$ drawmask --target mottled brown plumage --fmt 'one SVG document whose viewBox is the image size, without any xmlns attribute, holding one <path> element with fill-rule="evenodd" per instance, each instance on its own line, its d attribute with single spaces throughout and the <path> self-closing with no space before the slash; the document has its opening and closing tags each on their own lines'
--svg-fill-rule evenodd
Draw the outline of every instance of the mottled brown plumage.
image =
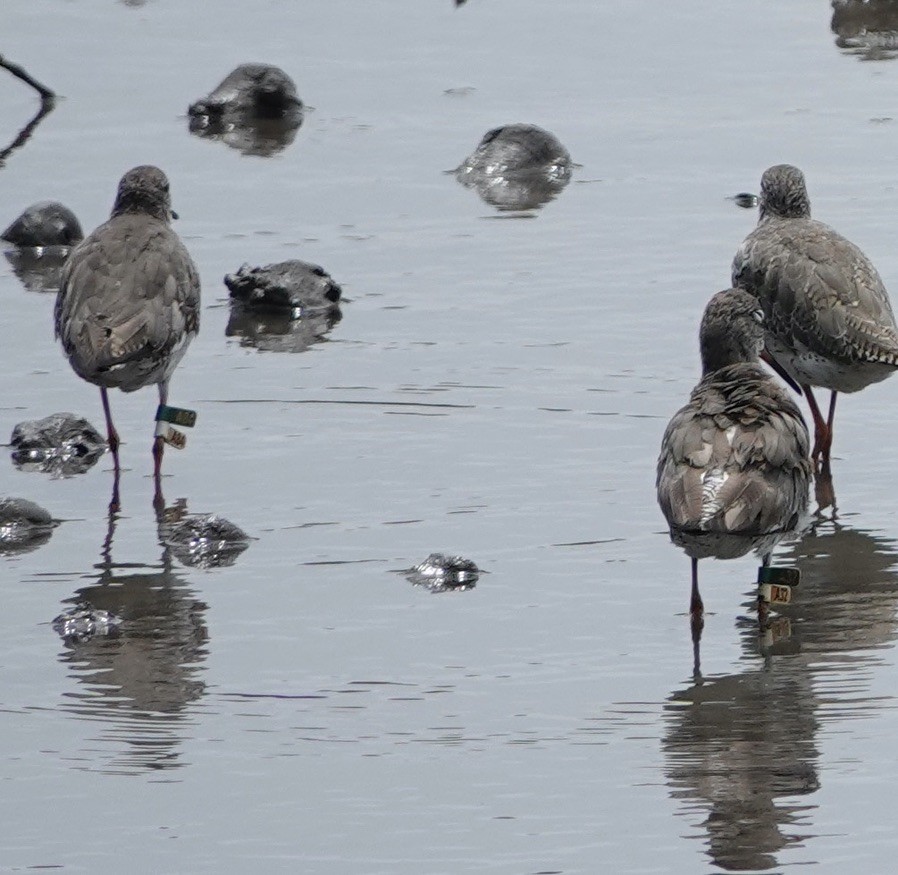
<svg viewBox="0 0 898 875">
<path fill-rule="evenodd" d="M 811 468 L 807 428 L 795 403 L 757 361 L 764 342 L 763 316 L 756 299 L 745 291 L 732 289 L 716 294 L 707 305 L 699 333 L 704 375 L 685 406 L 673 416 L 663 436 L 656 480 L 658 501 L 670 527 L 672 539 L 693 558 L 692 616 L 701 615 L 702 605 L 698 591 L 696 562 L 704 557 L 733 558 L 754 550 L 763 553 L 765 563 L 775 543 L 795 528 L 807 507 Z"/>
<path fill-rule="evenodd" d="M 109 434 L 109 441 L 118 470 L 118 439 L 109 410 L 107 388 L 118 388 L 129 393 L 156 382 L 162 404 L 167 402 L 167 382 L 199 327 L 200 286 L 198 274 L 188 252 L 170 225 L 172 214 L 168 180 L 159 168 L 141 165 L 127 172 L 121 179 L 111 217 L 74 248 L 65 264 L 55 310 L 56 333 L 76 374 L 100 387 Z M 161 440 L 154 442 L 157 479 L 162 452 Z"/>
<path fill-rule="evenodd" d="M 766 349 L 777 367 L 805 390 L 814 417 L 816 438 L 814 453 L 828 466 L 836 392 L 855 392 L 892 374 L 898 366 L 898 330 L 885 287 L 874 266 L 859 248 L 826 225 L 810 218 L 810 205 L 802 172 L 788 164 L 770 167 L 762 176 L 759 224 L 737 250 L 732 269 L 733 284 L 756 295 L 766 316 Z M 832 392 L 829 421 L 824 421 L 812 393 L 811 386 L 827 387 Z"/>
</svg>

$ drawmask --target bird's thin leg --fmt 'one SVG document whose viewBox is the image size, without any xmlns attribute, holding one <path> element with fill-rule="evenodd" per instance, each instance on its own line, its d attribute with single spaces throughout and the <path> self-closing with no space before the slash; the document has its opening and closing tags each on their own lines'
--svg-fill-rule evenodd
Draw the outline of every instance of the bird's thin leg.
<svg viewBox="0 0 898 875">
<path fill-rule="evenodd" d="M 119 437 L 112 421 L 111 411 L 106 387 L 100 387 L 102 403 L 106 420 L 108 445 L 113 456 L 116 469 L 119 464 L 118 457 L 118 450 L 120 443 Z"/>
<path fill-rule="evenodd" d="M 694 647 L 694 654 L 697 664 L 698 654 L 698 647 L 700 640 L 704 622 L 703 612 L 704 613 L 703 603 L 699 592 L 698 581 L 698 560 L 692 557 L 692 581 L 690 607 L 690 614 L 692 638 Z"/>
<path fill-rule="evenodd" d="M 693 646 L 693 677 L 700 677 L 700 643 L 704 622 L 702 601 L 698 587 L 698 559 L 692 558 L 692 587 L 690 607 L 690 617 L 691 635 Z"/>
<path fill-rule="evenodd" d="M 701 617 L 703 614 L 703 603 L 699 592 L 698 579 L 698 561 L 695 557 L 691 559 L 692 575 L 690 613 L 693 617 L 697 616 Z"/>
<path fill-rule="evenodd" d="M 693 678 L 697 681 L 701 679 L 700 652 L 700 644 L 703 625 L 703 621 L 699 620 L 697 623 L 693 617 L 691 625 L 693 652 Z"/>
<path fill-rule="evenodd" d="M 102 403 L 106 420 L 108 445 L 113 458 L 114 474 L 113 490 L 109 506 L 110 514 L 120 512 L 120 475 L 121 471 L 118 451 L 120 443 L 118 434 L 113 424 L 107 390 L 105 387 L 100 387 Z"/>
<path fill-rule="evenodd" d="M 120 500 L 120 469 L 116 463 L 114 470 L 114 478 L 112 494 L 109 506 L 109 512 L 111 516 L 118 513 L 121 509 Z"/>
<path fill-rule="evenodd" d="M 830 455 L 833 436 L 834 419 L 836 406 L 837 392 L 833 390 L 831 394 L 829 409 L 827 420 L 827 439 L 822 451 L 823 470 L 829 472 Z"/>
<path fill-rule="evenodd" d="M 815 427 L 815 438 L 811 456 L 812 460 L 817 463 L 822 454 L 825 462 L 829 460 L 829 449 L 832 440 L 830 430 L 822 415 L 809 385 L 802 384 L 802 388 L 808 401 Z M 832 400 L 830 409 L 834 409 Z"/>
<path fill-rule="evenodd" d="M 759 623 L 764 626 L 769 616 L 769 603 L 764 600 L 761 594 L 759 586 L 759 590 L 757 598 Z M 765 567 L 769 566 L 771 558 L 771 553 L 768 552 L 762 556 L 762 566 Z"/>
<path fill-rule="evenodd" d="M 155 486 L 154 507 L 164 507 L 164 499 L 162 495 L 161 482 L 161 467 L 164 449 L 164 441 L 162 437 L 155 436 L 152 451 L 154 462 L 154 482 Z M 167 404 L 168 385 L 167 380 L 163 380 L 158 384 L 159 398 L 160 404 L 164 405 Z"/>
</svg>

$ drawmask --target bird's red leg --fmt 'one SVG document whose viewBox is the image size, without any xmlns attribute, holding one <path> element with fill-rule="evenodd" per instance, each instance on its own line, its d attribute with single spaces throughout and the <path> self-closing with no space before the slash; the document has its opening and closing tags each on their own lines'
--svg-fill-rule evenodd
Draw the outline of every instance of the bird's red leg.
<svg viewBox="0 0 898 875">
<path fill-rule="evenodd" d="M 827 423 L 826 443 L 822 448 L 822 462 L 825 470 L 829 470 L 830 455 L 833 436 L 833 428 L 837 396 L 837 391 L 832 391 L 831 394 Z"/>
<path fill-rule="evenodd" d="M 690 607 L 691 635 L 693 644 L 694 670 L 695 675 L 700 672 L 700 663 L 699 650 L 704 621 L 703 616 L 703 605 L 698 586 L 698 560 L 692 557 L 692 585 Z"/>
<path fill-rule="evenodd" d="M 113 424 L 107 390 L 105 387 L 100 387 L 102 403 L 106 420 L 108 445 L 114 459 L 115 468 L 119 467 L 118 452 L 120 442 L 118 434 Z"/>
<path fill-rule="evenodd" d="M 809 385 L 802 384 L 802 388 L 808 401 L 815 427 L 815 437 L 811 457 L 816 465 L 822 453 L 824 463 L 828 462 L 832 437 L 830 430 L 822 415 Z M 834 413 L 834 405 L 831 401 L 831 409 Z"/>
<path fill-rule="evenodd" d="M 703 603 L 699 592 L 698 581 L 698 559 L 692 558 L 692 582 L 690 608 L 690 615 L 694 618 L 701 618 L 703 614 Z"/>
<path fill-rule="evenodd" d="M 161 467 L 164 450 L 164 442 L 163 438 L 155 435 L 152 449 L 152 453 L 154 460 L 154 480 L 155 492 L 153 504 L 157 509 L 164 506 L 164 499 L 162 495 L 161 482 Z M 163 381 L 158 384 L 159 395 L 159 399 L 161 406 L 167 404 L 167 392 L 168 386 L 167 381 Z"/>
</svg>

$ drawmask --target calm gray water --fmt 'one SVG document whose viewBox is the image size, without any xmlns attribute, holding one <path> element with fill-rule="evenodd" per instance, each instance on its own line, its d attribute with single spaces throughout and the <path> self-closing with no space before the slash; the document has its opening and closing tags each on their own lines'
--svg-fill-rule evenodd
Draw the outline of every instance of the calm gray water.
<svg viewBox="0 0 898 875">
<path fill-rule="evenodd" d="M 166 503 L 226 516 L 257 538 L 232 566 L 199 571 L 160 545 L 150 472 L 154 390 L 112 397 L 123 452 L 122 513 L 110 521 L 111 462 L 65 480 L 2 466 L 0 494 L 30 497 L 65 521 L 38 550 L 0 558 L 4 607 L 0 736 L 0 871 L 55 867 L 71 872 L 303 872 L 369 875 L 778 871 L 804 863 L 831 872 L 891 870 L 898 840 L 893 817 L 898 555 L 895 379 L 841 400 L 833 463 L 838 512 L 827 508 L 804 539 L 778 552 L 803 570 L 788 636 L 762 649 L 750 613 L 754 559 L 701 563 L 706 619 L 700 677 L 694 676 L 687 612 L 689 560 L 670 544 L 654 496 L 654 464 L 663 427 L 698 378 L 697 321 L 709 296 L 727 285 L 732 254 L 757 217 L 726 198 L 756 188 L 764 167 L 787 160 L 806 170 L 815 213 L 861 245 L 895 290 L 895 60 L 837 47 L 826 0 L 710 0 L 687 3 L 539 0 L 354 0 L 197 3 L 3 0 L 1 51 L 65 97 L 0 169 L 0 227 L 37 199 L 62 199 L 90 229 L 106 218 L 122 171 L 150 161 L 169 173 L 180 232 L 201 270 L 204 300 L 201 331 L 172 381 L 171 402 L 199 411 L 186 451 L 166 454 Z M 52 294 L 29 291 L 0 259 L 0 428 L 67 409 L 103 423 L 97 390 L 76 379 L 51 336 Z M 345 289 L 343 318 L 320 343 L 232 336 L 224 273 L 293 256 L 322 264 Z M 291 73 L 311 110 L 290 146 L 266 159 L 188 134 L 185 109 L 242 61 L 274 62 Z M 448 175 L 492 126 L 521 121 L 553 130 L 581 166 L 559 198 L 525 217 L 498 212 Z M 472 590 L 434 595 L 397 574 L 437 550 L 467 555 L 486 572 Z M 67 647 L 49 622 L 79 597 L 124 617 L 123 637 Z M 32 91 L 0 70 L 1 149 L 38 109 Z"/>
</svg>

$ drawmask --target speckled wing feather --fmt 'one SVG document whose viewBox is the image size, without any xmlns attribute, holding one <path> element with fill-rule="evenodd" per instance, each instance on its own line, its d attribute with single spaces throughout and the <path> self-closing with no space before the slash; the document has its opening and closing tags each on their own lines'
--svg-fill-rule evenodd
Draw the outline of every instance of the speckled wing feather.
<svg viewBox="0 0 898 875">
<path fill-rule="evenodd" d="M 56 332 L 73 367 L 80 377 L 97 384 L 132 391 L 170 375 L 199 326 L 199 278 L 192 260 L 176 234 L 163 222 L 148 220 L 146 216 L 121 215 L 106 222 L 74 249 L 64 267 L 55 313 Z"/>
<path fill-rule="evenodd" d="M 826 225 L 811 219 L 763 220 L 744 242 L 734 258 L 732 276 L 734 285 L 744 288 L 756 295 L 764 308 L 768 331 L 792 348 L 796 342 L 812 351 L 847 362 L 864 361 L 898 365 L 898 330 L 885 287 L 876 269 L 859 248 Z"/>
<path fill-rule="evenodd" d="M 758 365 L 743 363 L 720 369 L 702 380 L 693 392 L 689 402 L 672 418 L 664 434 L 657 472 L 658 501 L 670 527 L 686 531 L 754 535 L 773 532 L 793 526 L 798 516 L 806 510 L 811 473 L 808 432 L 797 406 Z"/>
</svg>

